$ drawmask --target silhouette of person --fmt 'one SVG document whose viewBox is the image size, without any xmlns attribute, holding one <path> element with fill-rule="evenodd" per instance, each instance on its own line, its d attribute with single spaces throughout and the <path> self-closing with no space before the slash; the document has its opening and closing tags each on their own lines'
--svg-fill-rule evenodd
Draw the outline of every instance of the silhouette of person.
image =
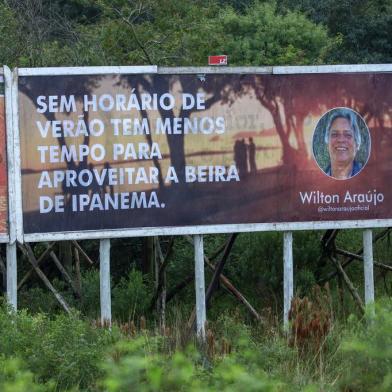
<svg viewBox="0 0 392 392">
<path fill-rule="evenodd" d="M 256 161 L 256 147 L 253 141 L 253 138 L 251 137 L 249 138 L 248 151 L 248 156 L 250 172 L 251 174 L 255 174 L 257 170 Z"/>
<path fill-rule="evenodd" d="M 245 139 L 241 139 L 239 146 L 239 160 L 240 164 L 239 171 L 240 178 L 242 177 L 246 177 L 248 171 L 247 146 L 245 142 Z"/>
<path fill-rule="evenodd" d="M 93 180 L 89 188 L 88 192 L 90 196 L 91 198 L 92 196 L 92 195 L 96 193 L 100 194 L 101 188 L 96 179 L 94 175 L 93 176 Z M 91 162 L 88 166 L 88 169 L 93 173 L 94 166 Z"/>
<path fill-rule="evenodd" d="M 114 193 L 114 189 L 113 185 L 109 185 L 108 174 L 108 172 L 111 167 L 109 163 L 110 162 L 105 162 L 104 167 L 106 170 L 107 168 L 107 173 L 105 177 L 105 179 L 102 186 L 102 194 L 103 196 L 106 192 L 107 194 L 107 188 L 109 191 L 111 196 L 113 197 Z"/>
<path fill-rule="evenodd" d="M 234 147 L 234 159 L 240 178 L 242 178 L 246 177 L 248 170 L 247 146 L 244 139 L 240 139 L 242 140 L 236 140 Z"/>
<path fill-rule="evenodd" d="M 236 167 L 239 173 L 240 169 L 240 157 L 241 153 L 240 151 L 241 149 L 240 142 L 238 139 L 235 141 L 234 148 L 234 160 Z"/>
</svg>

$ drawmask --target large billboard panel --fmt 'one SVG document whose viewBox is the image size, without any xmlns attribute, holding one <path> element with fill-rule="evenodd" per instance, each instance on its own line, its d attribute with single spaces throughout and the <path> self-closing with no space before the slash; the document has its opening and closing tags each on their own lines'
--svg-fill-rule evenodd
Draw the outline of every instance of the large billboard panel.
<svg viewBox="0 0 392 392">
<path fill-rule="evenodd" d="M 301 223 L 304 228 L 309 223 L 337 221 L 352 222 L 380 219 L 392 219 L 392 189 L 390 182 L 392 166 L 392 73 L 365 73 L 319 73 L 278 75 L 268 74 L 120 74 L 19 76 L 18 90 L 23 226 L 25 234 L 139 229 L 207 226 L 218 232 L 224 225 L 245 224 Z"/>
</svg>

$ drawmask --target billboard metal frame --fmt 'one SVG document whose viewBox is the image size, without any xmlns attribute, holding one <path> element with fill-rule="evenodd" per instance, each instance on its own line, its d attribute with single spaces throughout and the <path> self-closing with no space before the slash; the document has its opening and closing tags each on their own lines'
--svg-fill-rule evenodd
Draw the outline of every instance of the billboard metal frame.
<svg viewBox="0 0 392 392">
<path fill-rule="evenodd" d="M 7 226 L 7 234 L 0 234 L 0 243 L 14 243 L 16 239 L 15 210 L 14 202 L 15 198 L 14 177 L 15 179 L 14 170 L 14 160 L 12 122 L 12 96 L 11 92 L 12 78 L 11 70 L 6 66 L 0 67 L 0 82 L 4 83 L 5 117 L 5 132 L 6 144 L 5 149 L 6 153 L 7 175 L 7 215 L 8 219 Z"/>
<path fill-rule="evenodd" d="M 6 85 L 7 87 L 5 71 L 4 67 L 0 67 L 0 83 L 4 83 L 4 94 L 5 108 L 5 112 L 4 114 L 6 123 L 5 124 L 5 129 L 7 145 L 6 147 L 7 159 L 7 166 L 9 165 L 8 144 L 8 135 L 9 131 L 8 128 L 9 128 L 8 124 L 9 116 L 7 116 L 7 102 L 6 95 L 8 95 L 6 92 Z M 0 234 L 0 243 L 8 243 L 10 239 L 8 234 L 4 234 Z M 9 200 L 7 200 L 8 223 L 10 220 L 10 215 Z M 9 177 L 7 175 L 7 182 L 9 181 Z M 9 195 L 8 193 L 8 199 L 11 197 L 10 193 Z M 8 233 L 9 233 L 9 222 L 8 224 Z"/>
<path fill-rule="evenodd" d="M 21 177 L 18 94 L 18 76 L 46 76 L 108 74 L 192 74 L 200 75 L 207 74 L 264 74 L 281 75 L 285 74 L 362 73 L 392 72 L 392 64 L 370 64 L 368 65 L 336 65 L 302 66 L 250 67 L 167 67 L 147 66 L 125 67 L 79 67 L 39 68 L 22 68 L 14 70 L 12 80 L 12 115 L 13 127 L 6 127 L 8 133 L 14 131 L 13 137 L 14 147 L 14 163 L 10 166 L 14 171 L 15 187 L 16 237 L 19 242 L 31 242 L 65 240 L 102 239 L 146 236 L 169 235 L 204 234 L 242 232 L 265 231 L 286 231 L 336 229 L 358 229 L 384 227 L 392 226 L 392 219 L 345 220 L 337 221 L 321 221 L 237 224 L 182 226 L 145 227 L 122 229 L 73 231 L 23 234 L 23 221 Z"/>
</svg>

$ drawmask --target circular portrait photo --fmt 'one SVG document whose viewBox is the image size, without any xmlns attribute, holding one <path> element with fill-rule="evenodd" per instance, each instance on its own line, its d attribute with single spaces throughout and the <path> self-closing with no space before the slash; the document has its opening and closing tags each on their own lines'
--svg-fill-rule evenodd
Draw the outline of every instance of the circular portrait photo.
<svg viewBox="0 0 392 392">
<path fill-rule="evenodd" d="M 341 180 L 349 179 L 357 175 L 365 166 L 369 157 L 371 144 L 369 130 L 364 120 L 358 113 L 351 109 L 343 107 L 335 108 L 325 113 L 318 122 L 313 135 L 313 154 L 316 161 L 321 170 L 327 175 L 333 178 Z"/>
</svg>

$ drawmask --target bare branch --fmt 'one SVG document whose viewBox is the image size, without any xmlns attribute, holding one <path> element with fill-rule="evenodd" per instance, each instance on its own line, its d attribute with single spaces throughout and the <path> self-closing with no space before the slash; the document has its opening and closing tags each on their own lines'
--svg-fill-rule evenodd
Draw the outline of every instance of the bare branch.
<svg viewBox="0 0 392 392">
<path fill-rule="evenodd" d="M 129 19 L 129 16 L 128 18 L 123 15 L 122 11 L 117 8 L 113 7 L 113 11 L 115 11 L 120 18 L 126 25 L 130 27 L 132 33 L 135 40 L 137 44 L 144 54 L 146 59 L 150 65 L 153 65 L 153 61 L 145 47 L 139 39 L 134 26 L 134 22 Z M 141 11 L 141 4 L 139 10 L 139 15 Z"/>
</svg>

